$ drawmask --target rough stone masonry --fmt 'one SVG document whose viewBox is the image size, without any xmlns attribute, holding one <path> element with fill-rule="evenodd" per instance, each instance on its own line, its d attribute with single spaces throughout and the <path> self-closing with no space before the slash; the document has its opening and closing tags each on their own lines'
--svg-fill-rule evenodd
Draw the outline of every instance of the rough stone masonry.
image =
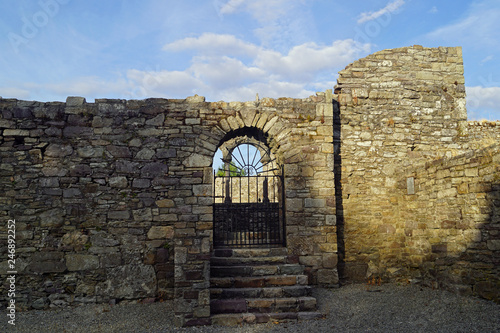
<svg viewBox="0 0 500 333">
<path fill-rule="evenodd" d="M 353 63 L 340 72 L 336 88 L 304 99 L 266 98 L 252 102 L 209 102 L 197 95 L 182 99 L 114 100 L 100 99 L 88 104 L 83 97 L 68 97 L 65 103 L 0 99 L 0 227 L 2 240 L 7 240 L 7 220 L 16 220 L 17 307 L 38 309 L 84 303 L 132 302 L 175 298 L 178 326 L 210 323 L 209 265 L 212 246 L 212 165 L 215 151 L 229 139 L 258 134 L 284 171 L 287 253 L 305 266 L 312 285 L 337 286 L 343 280 L 360 281 L 375 277 L 390 280 L 416 280 L 429 285 L 496 300 L 500 299 L 500 200 L 499 151 L 500 122 L 467 122 L 461 48 L 427 48 L 415 46 L 377 52 Z M 2 241 L 0 252 L 0 303 L 7 306 L 8 242 Z"/>
</svg>

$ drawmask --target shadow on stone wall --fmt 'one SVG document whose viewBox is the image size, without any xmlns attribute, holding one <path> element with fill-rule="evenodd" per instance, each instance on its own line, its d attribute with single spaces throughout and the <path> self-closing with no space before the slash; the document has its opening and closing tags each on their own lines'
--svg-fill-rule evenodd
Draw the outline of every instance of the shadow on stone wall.
<svg viewBox="0 0 500 333">
<path fill-rule="evenodd" d="M 490 184 L 469 184 L 469 190 L 476 188 L 481 192 L 474 193 L 483 203 L 476 207 L 476 216 L 483 219 L 484 223 L 479 223 L 475 220 L 467 217 L 457 221 L 445 220 L 441 222 L 441 228 L 443 232 L 454 229 L 458 232 L 462 231 L 470 241 L 465 250 L 457 254 L 453 250 L 456 244 L 445 242 L 431 245 L 431 253 L 421 267 L 422 282 L 431 287 L 445 289 L 459 294 L 479 296 L 483 298 L 500 302 L 500 183 Z M 463 213 L 469 207 L 463 207 Z M 475 229 L 472 224 L 476 224 Z"/>
<path fill-rule="evenodd" d="M 500 182 L 499 167 L 500 153 L 496 145 L 449 159 L 437 160 L 427 164 L 424 168 L 417 168 L 413 173 L 417 185 L 415 195 L 405 195 L 404 219 L 406 242 L 405 259 L 402 263 L 413 280 L 434 288 L 439 288 L 465 295 L 473 295 L 500 302 Z"/>
<path fill-rule="evenodd" d="M 345 252 L 344 229 L 343 199 L 342 184 L 341 180 L 342 178 L 341 133 L 341 120 L 339 103 L 335 100 L 333 100 L 333 133 L 334 155 L 334 171 L 335 198 L 337 233 L 338 257 L 338 267 L 340 285 L 344 283 L 346 278 L 345 265 Z"/>
</svg>

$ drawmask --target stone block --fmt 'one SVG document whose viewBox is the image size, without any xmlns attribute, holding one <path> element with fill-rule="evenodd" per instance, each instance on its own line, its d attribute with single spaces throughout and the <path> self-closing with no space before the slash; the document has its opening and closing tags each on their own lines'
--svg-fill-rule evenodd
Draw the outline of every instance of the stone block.
<svg viewBox="0 0 500 333">
<path fill-rule="evenodd" d="M 473 289 L 476 294 L 482 297 L 490 300 L 499 301 L 500 299 L 500 290 L 498 287 L 498 283 L 496 286 L 494 282 L 490 281 L 480 281 L 475 284 Z"/>
<path fill-rule="evenodd" d="M 210 317 L 210 313 L 211 309 L 210 306 L 199 306 L 195 308 L 193 312 L 193 316 L 196 318 L 206 318 Z M 198 322 L 197 325 L 201 325 Z M 202 325 L 206 325 L 206 322 L 205 324 L 201 324 Z"/>
<path fill-rule="evenodd" d="M 356 262 L 347 262 L 345 263 L 344 274 L 345 276 L 348 281 L 363 282 L 366 280 L 367 270 L 368 272 L 368 264 L 364 263 Z"/>
<path fill-rule="evenodd" d="M 440 199 L 445 198 L 456 197 L 457 193 L 457 189 L 455 188 L 451 188 L 447 189 L 441 190 L 437 192 L 437 198 Z"/>
<path fill-rule="evenodd" d="M 303 199 L 299 198 L 287 198 L 286 201 L 286 207 L 288 211 L 293 212 L 301 212 L 303 209 Z"/>
<path fill-rule="evenodd" d="M 29 130 L 11 129 L 5 129 L 3 132 L 3 136 L 18 136 L 29 137 L 30 133 L 29 134 Z"/>
<path fill-rule="evenodd" d="M 65 257 L 66 261 L 66 265 L 69 271 L 75 271 L 94 270 L 99 268 L 99 257 L 94 255 L 72 254 L 67 254 Z"/>
<path fill-rule="evenodd" d="M 138 222 L 151 221 L 152 221 L 152 213 L 151 208 L 142 208 L 144 209 L 134 210 L 132 211 L 133 215 L 134 221 Z"/>
<path fill-rule="evenodd" d="M 435 244 L 431 246 L 432 249 L 432 253 L 440 254 L 441 253 L 446 254 L 448 252 L 447 245 L 448 244 Z"/>
<path fill-rule="evenodd" d="M 209 303 L 213 313 L 238 313 L 247 312 L 247 303 L 245 299 L 224 299 L 220 300 L 214 300 Z"/>
<path fill-rule="evenodd" d="M 129 158 L 132 156 L 129 148 L 125 146 L 120 146 L 110 145 L 106 147 L 107 151 L 115 158 Z"/>
<path fill-rule="evenodd" d="M 200 167 L 198 168 L 206 167 L 210 166 L 212 163 L 212 157 L 205 155 L 204 155 L 193 153 L 187 158 L 183 161 L 183 164 L 187 167 Z"/>
<path fill-rule="evenodd" d="M 454 229 L 456 226 L 456 221 L 444 220 L 441 223 L 441 228 L 444 229 Z"/>
<path fill-rule="evenodd" d="M 70 155 L 73 153 L 73 149 L 70 145 L 50 144 L 47 148 L 45 152 L 45 155 L 49 157 L 65 157 Z"/>
<path fill-rule="evenodd" d="M 315 268 L 322 267 L 322 264 L 323 260 L 322 256 L 300 256 L 299 258 L 299 262 L 301 265 L 308 266 Z"/>
<path fill-rule="evenodd" d="M 163 130 L 154 128 L 145 128 L 147 129 L 142 129 L 137 131 L 138 135 L 145 137 L 158 137 L 162 135 L 163 135 Z"/>
<path fill-rule="evenodd" d="M 109 268 L 106 271 L 107 280 L 99 284 L 97 290 L 98 295 L 114 298 L 125 299 L 134 299 L 150 297 L 154 297 L 155 295 L 157 284 L 156 275 L 153 266 L 140 264 L 130 264 L 121 266 Z"/>
<path fill-rule="evenodd" d="M 155 155 L 155 151 L 151 149 L 147 148 L 143 148 L 136 154 L 135 159 L 149 160 Z"/>
<path fill-rule="evenodd" d="M 326 205 L 326 200 L 324 199 L 318 199 L 310 198 L 306 198 L 304 201 L 304 207 L 307 208 L 324 208 Z"/>
<path fill-rule="evenodd" d="M 76 246 L 82 246 L 87 243 L 88 239 L 88 236 L 83 234 L 79 231 L 75 231 L 67 233 L 62 237 L 61 241 L 62 245 L 67 246 L 73 247 Z"/>
<path fill-rule="evenodd" d="M 174 261 L 176 265 L 183 264 L 187 262 L 187 248 L 183 247 L 175 247 L 174 256 Z"/>
<path fill-rule="evenodd" d="M 63 129 L 63 137 L 74 138 L 87 136 L 91 136 L 93 133 L 93 129 L 89 127 L 75 126 L 68 126 Z"/>
<path fill-rule="evenodd" d="M 319 284 L 324 285 L 338 285 L 339 281 L 338 273 L 336 269 L 319 269 L 318 272 L 317 280 Z"/>
<path fill-rule="evenodd" d="M 101 147 L 85 146 L 87 147 L 82 147 L 77 149 L 77 153 L 79 156 L 80 157 L 86 158 L 95 157 L 102 157 L 103 155 L 104 149 Z"/>
<path fill-rule="evenodd" d="M 500 239 L 496 239 L 498 240 L 488 240 L 487 243 L 487 248 L 492 251 L 500 251 Z"/>
<path fill-rule="evenodd" d="M 145 178 L 149 178 L 162 177 L 167 175 L 168 171 L 168 166 L 165 164 L 160 162 L 156 162 L 154 163 L 149 163 L 144 166 L 141 170 L 141 177 Z"/>
<path fill-rule="evenodd" d="M 120 173 L 133 174 L 138 173 L 139 171 L 139 166 L 140 164 L 136 162 L 127 161 L 123 160 L 118 160 L 116 163 L 116 171 Z"/>
<path fill-rule="evenodd" d="M 112 247 L 116 246 L 120 244 L 120 241 L 116 239 L 112 238 L 112 236 L 104 232 L 100 232 L 100 233 L 92 235 L 91 238 L 91 242 L 92 246 L 101 247 Z"/>
<path fill-rule="evenodd" d="M 109 211 L 108 214 L 108 219 L 111 220 L 128 220 L 130 217 L 130 213 L 128 210 L 124 210 L 122 211 Z"/>
<path fill-rule="evenodd" d="M 338 255 L 335 253 L 326 253 L 322 255 L 323 259 L 323 267 L 326 268 L 336 268 L 338 263 Z"/>
<path fill-rule="evenodd" d="M 147 179 L 134 179 L 132 183 L 132 187 L 135 188 L 147 188 L 151 186 L 151 180 Z"/>
<path fill-rule="evenodd" d="M 77 188 L 69 188 L 63 190 L 63 197 L 66 198 L 72 198 L 81 196 L 81 190 Z"/>
<path fill-rule="evenodd" d="M 61 273 L 67 270 L 66 264 L 62 260 L 60 261 L 48 261 L 38 262 L 34 261 L 27 265 L 25 271 L 28 272 L 41 274 L 48 273 Z"/>
<path fill-rule="evenodd" d="M 465 169 L 465 176 L 468 177 L 477 177 L 479 175 L 479 171 L 478 168 L 467 168 L 469 169 Z"/>
<path fill-rule="evenodd" d="M 271 307 L 275 304 L 275 299 L 268 299 L 258 298 L 256 299 L 252 299 L 248 300 L 248 307 L 250 311 L 255 310 L 266 312 L 270 312 L 271 311 Z M 268 309 L 267 310 L 267 311 L 264 310 Z"/>
<path fill-rule="evenodd" d="M 75 165 L 70 167 L 70 176 L 75 177 L 85 177 L 91 175 L 92 171 L 89 165 L 81 164 L 77 165 Z"/>
<path fill-rule="evenodd" d="M 207 197 L 212 195 L 212 185 L 202 184 L 204 185 L 194 185 L 193 188 L 193 194 L 196 196 Z"/>
<path fill-rule="evenodd" d="M 396 231 L 395 227 L 393 225 L 386 224 L 378 226 L 378 233 L 385 234 L 394 234 Z"/>
<path fill-rule="evenodd" d="M 156 205 L 160 208 L 170 208 L 175 207 L 175 204 L 173 200 L 169 199 L 164 199 L 156 201 Z"/>
<path fill-rule="evenodd" d="M 153 118 L 146 121 L 146 125 L 153 126 L 159 126 L 163 125 L 163 124 L 165 120 L 165 113 L 164 115 L 163 113 L 158 115 Z"/>
<path fill-rule="evenodd" d="M 41 178 L 39 182 L 40 186 L 43 187 L 59 187 L 59 178 L 55 177 L 52 177 L 48 178 Z"/>
<path fill-rule="evenodd" d="M 44 228 L 56 228 L 62 226 L 64 222 L 64 218 L 65 214 L 64 210 L 60 209 L 56 208 L 58 209 L 53 209 L 43 212 L 39 214 L 40 220 L 40 226 Z"/>
<path fill-rule="evenodd" d="M 83 105 L 86 103 L 86 99 L 84 97 L 70 96 L 66 98 L 66 106 L 69 107 L 78 107 Z"/>
<path fill-rule="evenodd" d="M 121 188 L 121 189 L 129 187 L 128 186 L 128 181 L 126 177 L 122 176 L 118 177 L 113 177 L 109 178 L 109 183 L 110 187 L 115 188 Z"/>
<path fill-rule="evenodd" d="M 147 234 L 149 240 L 150 239 L 172 239 L 174 235 L 174 228 L 171 226 L 154 226 L 152 227 L 151 227 Z"/>
<path fill-rule="evenodd" d="M 189 103 L 201 103 L 205 102 L 205 97 L 203 96 L 198 96 L 196 93 L 194 96 L 190 96 L 185 99 L 186 102 Z"/>
<path fill-rule="evenodd" d="M 174 149 L 170 148 L 171 149 L 158 149 L 156 153 L 157 158 L 171 158 L 176 157 L 177 153 L 178 152 Z"/>
</svg>

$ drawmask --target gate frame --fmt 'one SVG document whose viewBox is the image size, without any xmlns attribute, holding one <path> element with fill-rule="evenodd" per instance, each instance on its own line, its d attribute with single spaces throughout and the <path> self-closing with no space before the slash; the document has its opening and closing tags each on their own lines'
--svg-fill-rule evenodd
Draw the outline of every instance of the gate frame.
<svg viewBox="0 0 500 333">
<path fill-rule="evenodd" d="M 233 176 L 229 175 L 219 176 L 214 171 L 213 184 L 213 244 L 214 248 L 234 248 L 277 247 L 286 247 L 286 218 L 284 169 L 279 167 L 280 173 L 269 176 L 259 176 L 258 174 L 254 176 Z M 266 192 L 268 192 L 268 188 L 263 187 L 263 198 L 261 203 L 259 200 L 259 179 L 264 178 L 264 184 L 268 182 L 268 178 L 278 179 L 278 193 L 273 196 L 274 201 L 270 202 Z M 267 232 L 271 235 L 264 240 L 250 243 L 250 237 L 242 237 L 241 233 L 254 232 L 256 231 L 251 231 L 255 225 L 250 222 L 252 217 L 257 217 L 257 225 L 264 223 L 264 229 L 256 232 L 261 233 Z M 256 202 L 250 202 L 250 193 L 247 192 L 249 202 L 241 202 L 242 196 L 241 192 L 242 182 L 246 177 L 249 191 L 250 184 L 250 179 L 256 179 L 257 184 L 256 189 Z M 221 243 L 219 243 L 217 230 L 218 224 L 217 212 L 226 211 L 222 219 L 234 219 L 230 222 L 232 231 L 223 232 Z M 239 196 L 240 202 L 233 202 L 231 179 L 240 179 L 240 191 Z M 216 179 L 223 179 L 221 196 L 216 195 Z M 240 238 L 232 239 L 231 242 L 227 236 L 229 232 L 235 232 L 240 233 Z M 273 212 L 277 213 L 277 221 L 265 221 L 269 218 L 272 218 Z M 277 240 L 273 241 L 271 229 L 277 231 Z M 242 219 L 238 219 L 238 216 L 247 216 L 246 222 Z M 277 227 L 273 228 L 272 222 L 277 223 Z M 260 219 L 262 213 L 264 213 L 264 221 Z M 216 203 L 217 199 L 222 199 L 222 202 Z M 275 204 L 277 208 L 271 209 Z M 249 214 L 252 210 L 255 214 Z M 235 241 L 244 243 L 235 243 Z"/>
</svg>

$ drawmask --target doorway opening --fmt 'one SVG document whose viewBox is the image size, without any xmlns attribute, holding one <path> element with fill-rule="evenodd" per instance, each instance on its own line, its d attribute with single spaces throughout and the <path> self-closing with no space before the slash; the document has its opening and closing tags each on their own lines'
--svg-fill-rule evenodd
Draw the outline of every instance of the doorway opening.
<svg viewBox="0 0 500 333">
<path fill-rule="evenodd" d="M 283 171 L 278 165 L 269 148 L 262 142 L 252 137 L 245 136 L 234 138 L 224 142 L 220 148 L 222 157 L 221 162 L 214 172 L 213 197 L 214 201 L 214 248 L 277 247 L 286 246 L 285 229 L 284 199 L 285 197 Z"/>
</svg>

